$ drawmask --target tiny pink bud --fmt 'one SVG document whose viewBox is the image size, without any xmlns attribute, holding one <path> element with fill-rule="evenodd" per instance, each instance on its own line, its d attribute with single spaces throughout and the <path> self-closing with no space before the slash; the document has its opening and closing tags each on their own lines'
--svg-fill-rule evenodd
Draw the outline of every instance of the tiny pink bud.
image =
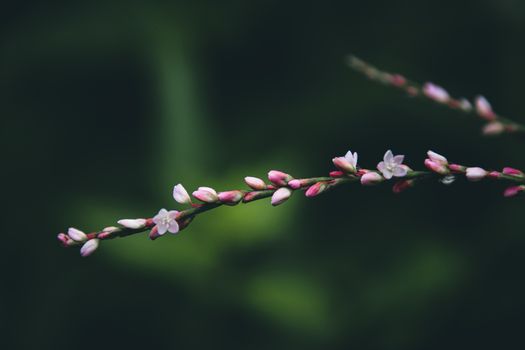
<svg viewBox="0 0 525 350">
<path fill-rule="evenodd" d="M 341 177 L 345 174 L 341 171 L 331 171 L 329 174 L 329 176 L 335 178 Z"/>
<path fill-rule="evenodd" d="M 120 228 L 113 226 L 108 226 L 110 227 L 105 227 L 102 231 L 110 233 L 112 233 L 116 231 L 120 230 Z"/>
<path fill-rule="evenodd" d="M 458 164 L 450 164 L 448 167 L 450 171 L 457 173 L 461 173 L 465 172 L 466 168 L 466 167 L 463 166 Z"/>
<path fill-rule="evenodd" d="M 271 170 L 268 174 L 268 179 L 273 183 L 276 185 L 281 186 L 286 186 L 291 179 L 292 181 L 293 177 L 292 176 L 286 173 L 276 170 Z"/>
<path fill-rule="evenodd" d="M 511 197 L 515 196 L 520 192 L 522 192 L 525 188 L 525 186 L 521 185 L 520 186 L 516 186 L 508 187 L 504 192 L 504 197 Z"/>
<path fill-rule="evenodd" d="M 406 180 L 402 180 L 395 183 L 393 187 L 393 192 L 397 194 L 398 194 L 414 186 L 414 180 L 408 180 L 404 179 Z"/>
<path fill-rule="evenodd" d="M 498 135 L 504 132 L 505 130 L 505 126 L 500 122 L 496 121 L 492 121 L 487 124 L 483 127 L 482 132 L 485 135 L 489 136 Z"/>
<path fill-rule="evenodd" d="M 289 199 L 292 194 L 292 190 L 289 189 L 289 188 L 283 187 L 275 191 L 271 199 L 271 205 L 276 206 L 283 203 L 284 202 Z"/>
<path fill-rule="evenodd" d="M 288 182 L 288 186 L 292 188 L 293 189 L 298 189 L 302 187 L 301 181 L 297 179 L 295 179 Z"/>
<path fill-rule="evenodd" d="M 203 202 L 210 203 L 212 203 L 217 202 L 218 198 L 217 192 L 212 188 L 208 187 L 199 187 L 198 190 L 193 192 L 193 196 Z"/>
<path fill-rule="evenodd" d="M 314 197 L 324 192 L 327 187 L 327 186 L 326 182 L 318 182 L 313 185 L 309 187 L 305 193 L 305 196 L 308 197 Z"/>
<path fill-rule="evenodd" d="M 267 187 L 265 183 L 262 179 L 255 177 L 248 176 L 244 178 L 244 179 L 247 185 L 251 188 L 255 190 L 263 190 L 267 188 Z"/>
<path fill-rule="evenodd" d="M 466 169 L 466 176 L 468 180 L 473 181 L 478 181 L 486 177 L 488 173 L 487 171 L 479 167 L 471 167 Z"/>
<path fill-rule="evenodd" d="M 117 222 L 117 223 L 127 228 L 132 229 L 137 229 L 144 228 L 146 225 L 146 219 L 122 219 L 118 221 Z"/>
<path fill-rule="evenodd" d="M 447 103 L 450 99 L 450 97 L 447 91 L 441 87 L 432 83 L 429 82 L 424 84 L 423 89 L 423 93 L 429 98 L 437 102 L 442 103 Z"/>
<path fill-rule="evenodd" d="M 443 156 L 430 150 L 428 152 L 427 150 L 427 155 L 430 160 L 436 163 L 443 165 L 448 165 L 448 160 Z"/>
<path fill-rule="evenodd" d="M 158 227 L 156 226 L 154 226 L 151 230 L 149 234 L 149 238 L 152 240 L 154 240 L 161 236 L 163 236 L 159 234 Z"/>
<path fill-rule="evenodd" d="M 356 169 L 357 168 L 344 157 L 336 157 L 332 159 L 334 165 L 339 169 L 345 172 L 350 173 L 355 173 Z"/>
<path fill-rule="evenodd" d="M 428 169 L 439 174 L 444 175 L 448 174 L 449 173 L 449 169 L 444 165 L 440 163 L 433 161 L 430 159 L 425 159 L 424 164 Z"/>
<path fill-rule="evenodd" d="M 476 110 L 478 114 L 478 115 L 487 120 L 492 121 L 496 119 L 496 116 L 492 109 L 492 108 L 489 102 L 482 96 L 477 96 L 475 102 Z"/>
<path fill-rule="evenodd" d="M 94 238 L 96 239 L 92 239 L 88 240 L 82 247 L 81 246 L 80 253 L 82 257 L 86 257 L 90 255 L 98 248 L 99 244 L 99 239 Z"/>
<path fill-rule="evenodd" d="M 69 228 L 68 231 L 68 236 L 73 240 L 77 242 L 83 242 L 87 240 L 87 235 L 83 232 L 75 228 Z"/>
<path fill-rule="evenodd" d="M 70 237 L 63 233 L 59 233 L 57 236 L 57 238 L 60 242 L 63 247 L 68 247 L 76 243 L 73 241 Z"/>
<path fill-rule="evenodd" d="M 510 167 L 504 167 L 503 170 L 503 174 L 509 175 L 522 176 L 524 175 L 523 172 L 517 169 Z"/>
<path fill-rule="evenodd" d="M 243 192 L 242 192 L 238 190 L 234 190 L 230 191 L 221 192 L 218 194 L 218 198 L 220 202 L 227 204 L 236 204 L 240 202 L 240 201 L 243 197 Z"/>
<path fill-rule="evenodd" d="M 493 179 L 497 179 L 501 177 L 501 173 L 497 171 L 492 171 L 487 174 L 487 177 Z"/>
<path fill-rule="evenodd" d="M 384 179 L 379 173 L 375 172 L 368 172 L 363 175 L 362 175 L 360 180 L 362 185 L 369 186 L 377 184 L 382 182 Z"/>
<path fill-rule="evenodd" d="M 188 193 L 182 184 L 176 184 L 178 185 L 174 186 L 173 192 L 173 196 L 176 201 L 181 204 L 191 204 L 191 199 Z"/>
<path fill-rule="evenodd" d="M 403 76 L 399 74 L 393 74 L 390 78 L 390 83 L 395 86 L 397 87 L 401 87 L 405 85 L 406 83 L 406 78 Z"/>
</svg>

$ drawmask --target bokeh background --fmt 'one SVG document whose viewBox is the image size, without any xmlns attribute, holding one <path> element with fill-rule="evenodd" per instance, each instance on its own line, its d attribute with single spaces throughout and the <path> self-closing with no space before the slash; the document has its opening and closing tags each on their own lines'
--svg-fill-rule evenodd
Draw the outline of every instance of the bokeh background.
<svg viewBox="0 0 525 350">
<path fill-rule="evenodd" d="M 269 169 L 282 169 L 298 177 L 326 174 L 332 157 L 357 150 L 362 166 L 374 167 L 388 147 L 407 156 L 407 164 L 420 168 L 427 149 L 433 149 L 462 163 L 497 168 L 507 165 L 524 168 L 525 139 L 517 137 L 482 138 L 479 121 L 376 84 L 345 67 L 344 57 L 351 52 L 389 71 L 401 72 L 417 81 L 431 80 L 446 87 L 453 95 L 470 97 L 482 92 L 500 113 L 525 123 L 523 97 L 525 70 L 525 2 L 517 0 L 367 1 L 125 1 L 29 1 L 4 3 L 0 15 L 0 98 L 4 219 L 2 234 L 3 279 L 0 285 L 0 324 L 2 349 L 176 348 L 181 349 L 426 349 L 523 347 L 523 318 L 525 309 L 523 199 L 502 199 L 502 184 L 457 182 L 449 188 L 434 182 L 395 196 L 387 185 L 371 188 L 350 185 L 311 200 L 299 195 L 275 209 L 267 201 L 216 210 L 198 218 L 183 234 L 150 242 L 144 234 L 104 243 L 93 257 L 80 259 L 77 249 L 61 249 L 54 237 L 72 225 L 88 231 L 112 224 L 117 218 L 150 216 L 163 207 L 176 207 L 171 195 L 172 186 L 181 181 L 189 190 L 205 184 L 219 189 L 241 188 L 244 175 L 264 176 Z"/>
</svg>

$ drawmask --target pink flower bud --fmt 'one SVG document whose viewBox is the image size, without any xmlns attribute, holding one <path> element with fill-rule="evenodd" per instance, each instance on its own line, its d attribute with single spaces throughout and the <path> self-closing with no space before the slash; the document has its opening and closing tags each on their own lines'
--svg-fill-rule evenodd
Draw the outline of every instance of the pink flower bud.
<svg viewBox="0 0 525 350">
<path fill-rule="evenodd" d="M 497 121 L 492 121 L 494 122 L 490 122 L 483 127 L 482 132 L 485 135 L 491 136 L 495 135 L 499 135 L 505 131 L 505 127 L 502 123 Z"/>
<path fill-rule="evenodd" d="M 288 186 L 292 188 L 293 189 L 298 189 L 302 187 L 302 184 L 300 180 L 296 179 L 295 179 L 288 182 Z"/>
<path fill-rule="evenodd" d="M 210 203 L 212 203 L 217 202 L 218 198 L 217 192 L 213 189 L 208 187 L 199 187 L 198 190 L 193 192 L 193 196 L 203 202 Z"/>
<path fill-rule="evenodd" d="M 73 240 L 67 235 L 63 233 L 59 233 L 57 236 L 57 238 L 60 242 L 63 247 L 67 247 L 71 246 L 75 244 L 75 241 Z"/>
<path fill-rule="evenodd" d="M 99 239 L 94 238 L 96 239 L 92 239 L 88 240 L 82 247 L 81 246 L 80 253 L 82 257 L 86 257 L 90 255 L 98 248 L 99 244 Z"/>
<path fill-rule="evenodd" d="M 291 179 L 292 181 L 293 177 L 292 176 L 283 172 L 275 170 L 271 170 L 268 174 L 268 177 L 270 181 L 276 185 L 281 186 L 286 186 Z"/>
<path fill-rule="evenodd" d="M 399 74 L 393 74 L 390 78 L 390 83 L 395 86 L 397 87 L 401 87 L 405 85 L 406 83 L 406 78 L 403 76 Z"/>
<path fill-rule="evenodd" d="M 151 230 L 149 234 L 149 238 L 152 240 L 154 240 L 163 235 L 159 234 L 158 227 L 156 226 L 154 226 Z"/>
<path fill-rule="evenodd" d="M 448 160 L 443 156 L 430 150 L 428 152 L 427 150 L 427 155 L 430 160 L 436 163 L 443 165 L 448 165 Z"/>
<path fill-rule="evenodd" d="M 509 167 L 504 167 L 503 170 L 503 174 L 509 175 L 522 176 L 524 175 L 523 172 L 517 169 Z"/>
<path fill-rule="evenodd" d="M 173 196 L 176 201 L 181 204 L 191 204 L 191 199 L 188 193 L 182 184 L 177 184 L 179 185 L 174 186 L 173 192 Z"/>
<path fill-rule="evenodd" d="M 263 190 L 267 188 L 266 184 L 265 183 L 262 179 L 256 177 L 252 177 L 248 176 L 249 177 L 245 177 L 244 179 L 247 185 L 251 188 L 255 190 Z"/>
<path fill-rule="evenodd" d="M 525 186 L 521 185 L 519 186 L 514 186 L 507 188 L 504 192 L 504 197 L 511 197 L 515 196 L 519 193 L 523 191 L 525 188 Z"/>
<path fill-rule="evenodd" d="M 284 202 L 288 199 L 289 199 L 292 194 L 292 190 L 289 189 L 289 188 L 283 187 L 275 191 L 271 199 L 271 205 L 276 206 L 283 203 Z"/>
<path fill-rule="evenodd" d="M 75 228 L 69 228 L 68 231 L 68 236 L 73 240 L 77 242 L 83 242 L 87 240 L 87 235 L 83 232 Z"/>
<path fill-rule="evenodd" d="M 414 186 L 414 180 L 410 180 L 405 179 L 407 180 L 402 180 L 395 183 L 393 187 L 393 192 L 397 194 L 398 194 Z"/>
<path fill-rule="evenodd" d="M 230 191 L 221 192 L 218 194 L 218 198 L 220 202 L 227 204 L 236 204 L 240 202 L 240 201 L 243 197 L 243 192 L 237 190 L 234 190 Z"/>
<path fill-rule="evenodd" d="M 137 229 L 144 228 L 146 225 L 146 219 L 122 219 L 118 221 L 117 222 L 117 223 L 127 228 L 132 229 Z"/>
<path fill-rule="evenodd" d="M 345 174 L 341 171 L 331 171 L 329 174 L 329 176 L 335 178 L 341 177 Z"/>
<path fill-rule="evenodd" d="M 437 102 L 442 103 L 447 103 L 450 99 L 450 97 L 447 91 L 441 87 L 432 83 L 429 82 L 424 84 L 423 89 L 423 93 L 429 98 Z"/>
<path fill-rule="evenodd" d="M 305 196 L 308 197 L 314 197 L 320 194 L 326 190 L 327 186 L 326 182 L 318 182 L 313 185 L 309 187 L 305 193 Z"/>
<path fill-rule="evenodd" d="M 102 231 L 110 233 L 112 233 L 116 231 L 119 231 L 120 229 L 120 228 L 113 226 L 108 226 L 110 227 L 105 227 Z"/>
<path fill-rule="evenodd" d="M 373 172 L 368 172 L 361 176 L 360 180 L 362 185 L 369 186 L 377 184 L 382 182 L 384 179 L 379 173 Z"/>
<path fill-rule="evenodd" d="M 477 96 L 475 102 L 476 110 L 478 114 L 478 115 L 487 120 L 492 121 L 496 119 L 496 116 L 492 109 L 492 108 L 489 102 L 482 96 Z"/>
<path fill-rule="evenodd" d="M 466 176 L 468 180 L 473 181 L 478 181 L 484 178 L 488 175 L 487 171 L 479 167 L 471 167 L 466 169 Z"/>
<path fill-rule="evenodd" d="M 339 169 L 345 172 L 350 173 L 355 173 L 356 171 L 356 167 L 350 162 L 349 162 L 347 158 L 343 157 L 336 157 L 332 159 L 334 165 Z"/>
<path fill-rule="evenodd" d="M 493 179 L 497 179 L 501 177 L 501 173 L 496 171 L 492 171 L 487 174 L 487 177 Z"/>
<path fill-rule="evenodd" d="M 461 165 L 455 164 L 450 164 L 448 167 L 450 171 L 457 173 L 461 173 L 465 172 L 466 169 L 467 168 Z"/>
<path fill-rule="evenodd" d="M 440 163 L 433 161 L 430 159 L 425 159 L 424 163 L 427 168 L 432 171 L 442 175 L 445 175 L 449 173 L 449 169 L 444 165 Z"/>
</svg>

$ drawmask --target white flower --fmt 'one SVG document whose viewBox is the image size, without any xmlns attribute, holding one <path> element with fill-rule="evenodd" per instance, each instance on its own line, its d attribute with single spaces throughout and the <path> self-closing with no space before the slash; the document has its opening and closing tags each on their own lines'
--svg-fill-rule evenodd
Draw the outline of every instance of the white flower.
<svg viewBox="0 0 525 350">
<path fill-rule="evenodd" d="M 182 184 L 177 184 L 179 185 L 174 186 L 173 192 L 173 196 L 176 201 L 181 204 L 191 204 L 191 199 L 188 193 Z"/>
<path fill-rule="evenodd" d="M 155 217 L 153 217 L 153 221 L 156 225 L 158 230 L 158 235 L 162 235 L 168 232 L 175 234 L 179 231 L 179 225 L 176 219 L 179 212 L 175 210 L 169 211 L 165 209 L 161 209 Z"/>
<path fill-rule="evenodd" d="M 398 177 L 404 177 L 408 171 L 408 167 L 402 165 L 404 159 L 404 155 L 400 155 L 394 156 L 391 150 L 389 150 L 385 153 L 383 161 L 378 164 L 377 168 L 383 175 L 385 179 L 391 179 L 393 176 Z"/>
<path fill-rule="evenodd" d="M 344 157 L 337 157 L 332 160 L 335 166 L 341 170 L 346 171 L 344 172 L 354 173 L 356 170 L 357 166 L 358 156 L 357 151 L 353 153 L 349 150 Z"/>
<path fill-rule="evenodd" d="M 77 242 L 82 242 L 87 240 L 87 237 L 85 233 L 75 228 L 69 228 L 68 231 L 68 236 L 73 240 Z"/>
<path fill-rule="evenodd" d="M 139 229 L 145 227 L 146 221 L 145 219 L 120 219 L 122 220 L 118 220 L 117 223 L 127 228 L 132 229 Z"/>
<path fill-rule="evenodd" d="M 80 253 L 82 257 L 86 257 L 90 255 L 98 248 L 99 244 L 99 239 L 94 238 L 96 239 L 92 239 L 88 240 L 82 247 L 81 246 Z"/>
</svg>

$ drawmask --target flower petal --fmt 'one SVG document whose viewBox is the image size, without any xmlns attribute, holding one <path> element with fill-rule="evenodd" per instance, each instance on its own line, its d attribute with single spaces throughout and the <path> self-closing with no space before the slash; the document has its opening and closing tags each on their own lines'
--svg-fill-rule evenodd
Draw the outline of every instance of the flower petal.
<svg viewBox="0 0 525 350">
<path fill-rule="evenodd" d="M 407 168 L 400 166 L 396 166 L 393 170 L 393 175 L 397 177 L 402 177 L 406 176 L 408 171 Z"/>
<path fill-rule="evenodd" d="M 168 226 L 164 224 L 157 224 L 158 233 L 159 235 L 163 235 L 167 232 L 168 228 Z"/>
<path fill-rule="evenodd" d="M 170 233 L 175 234 L 179 232 L 179 225 L 177 221 L 176 220 L 172 220 L 174 221 L 171 221 L 167 229 Z"/>
<path fill-rule="evenodd" d="M 393 159 L 393 163 L 397 165 L 401 165 L 403 163 L 404 159 L 405 156 L 403 155 L 395 155 Z"/>
<path fill-rule="evenodd" d="M 388 150 L 384 155 L 384 159 L 385 163 L 389 164 L 392 163 L 393 159 L 393 154 L 391 150 Z"/>
</svg>

